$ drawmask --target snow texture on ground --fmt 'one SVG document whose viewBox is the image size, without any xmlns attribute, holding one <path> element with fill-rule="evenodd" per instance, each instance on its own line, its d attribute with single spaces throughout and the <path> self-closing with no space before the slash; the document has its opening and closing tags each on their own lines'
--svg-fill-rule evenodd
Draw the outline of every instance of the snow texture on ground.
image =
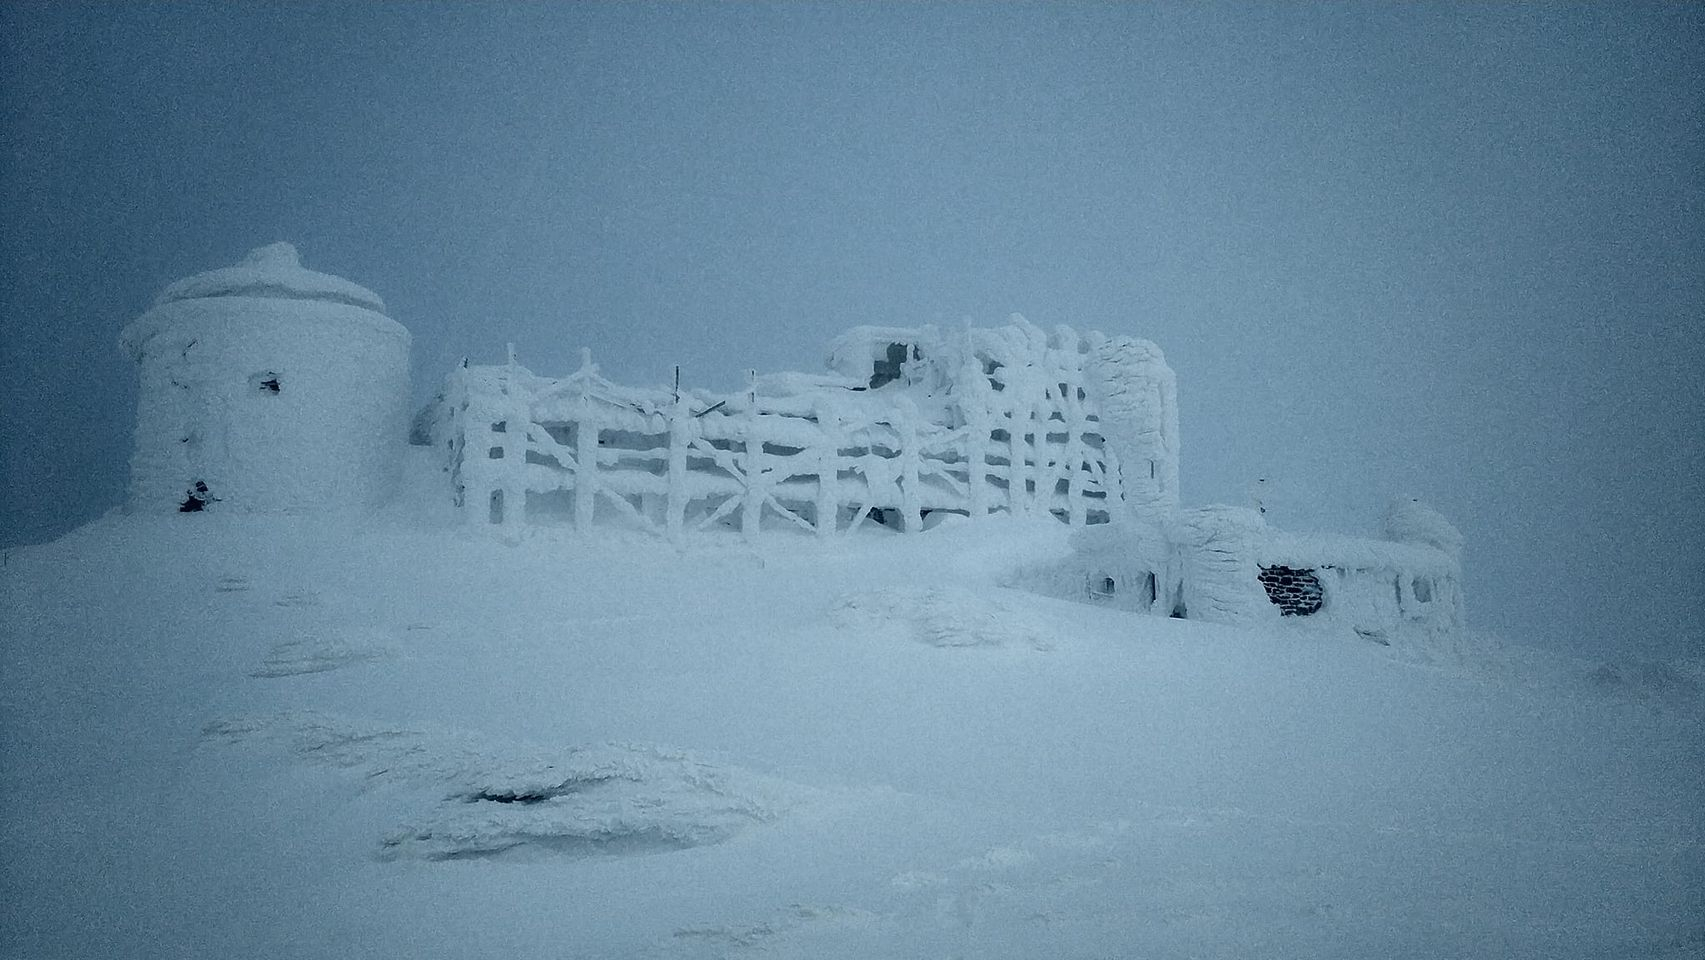
<svg viewBox="0 0 1705 960">
<path fill-rule="evenodd" d="M 1697 662 L 1581 664 L 1465 638 L 1400 648 L 1289 630 L 1257 632 L 1132 615 L 996 587 L 1016 564 L 1059 554 L 1065 531 L 1041 523 L 950 524 L 910 538 L 875 529 L 830 544 L 779 536 L 763 553 L 720 536 L 672 548 L 653 541 L 536 530 L 507 543 L 393 517 L 360 525 L 209 515 L 109 518 L 52 544 L 9 551 L 1 575 L 0 957 L 803 957 L 1699 957 L 1705 954 L 1704 712 Z"/>
</svg>

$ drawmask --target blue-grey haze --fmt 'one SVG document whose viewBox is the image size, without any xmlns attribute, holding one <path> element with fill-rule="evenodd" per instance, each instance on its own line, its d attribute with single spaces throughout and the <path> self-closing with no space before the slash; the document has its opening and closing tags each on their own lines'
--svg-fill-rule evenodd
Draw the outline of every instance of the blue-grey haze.
<svg viewBox="0 0 1705 960">
<path fill-rule="evenodd" d="M 726 388 L 746 369 L 816 369 L 826 340 L 850 324 L 997 323 L 1008 314 L 1154 338 L 1180 374 L 1187 502 L 1246 502 L 1253 478 L 1268 477 L 1273 517 L 1295 527 L 1370 531 L 1390 494 L 1422 496 L 1465 530 L 1470 618 L 1513 639 L 1602 655 L 1700 654 L 1705 588 L 1704 258 L 1705 8 L 1697 4 L 1121 5 L 10 4 L 0 7 L 3 477 L 6 545 L 51 538 L 120 502 L 137 384 L 115 337 L 164 284 L 282 238 L 298 243 L 308 264 L 376 289 L 415 336 L 415 391 L 422 400 L 460 356 L 496 361 L 509 341 L 538 373 L 567 373 L 585 345 L 614 379 L 661 384 L 678 363 L 687 382 Z"/>
</svg>

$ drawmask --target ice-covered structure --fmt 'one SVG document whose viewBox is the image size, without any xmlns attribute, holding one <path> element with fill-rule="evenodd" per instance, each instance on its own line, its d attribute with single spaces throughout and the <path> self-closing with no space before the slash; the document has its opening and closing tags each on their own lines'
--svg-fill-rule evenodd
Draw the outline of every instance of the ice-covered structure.
<svg viewBox="0 0 1705 960">
<path fill-rule="evenodd" d="M 1145 340 L 1037 328 L 1017 316 L 994 329 L 856 327 L 830 343 L 826 373 L 749 374 L 746 390 L 733 394 L 623 387 L 600 377 L 589 357 L 566 379 L 540 378 L 516 364 L 459 367 L 417 422 L 414 441 L 437 448 L 454 502 L 470 522 L 514 529 L 529 523 L 622 524 L 675 540 L 696 530 L 729 527 L 753 537 L 772 527 L 795 527 L 828 538 L 872 522 L 907 532 L 923 529 L 938 515 L 1050 515 L 1078 529 L 1068 560 L 1020 573 L 1015 582 L 1047 593 L 1139 612 L 1247 624 L 1286 619 L 1341 626 L 1383 643 L 1407 630 L 1450 630 L 1461 624 L 1459 534 L 1437 514 L 1409 501 L 1392 510 L 1385 539 L 1291 534 L 1272 529 L 1257 510 L 1222 506 L 1183 508 L 1179 498 L 1179 439 L 1176 379 L 1159 348 Z"/>
<path fill-rule="evenodd" d="M 1103 523 L 1131 512 L 1160 524 L 1177 499 L 1177 427 L 1173 378 L 1157 347 L 1141 341 L 1082 336 L 1063 326 L 1049 334 L 1017 317 L 1008 326 L 944 333 L 934 328 L 860 327 L 831 344 L 827 374 L 750 375 L 746 390 L 728 396 L 682 389 L 638 389 L 611 384 L 587 361 L 579 372 L 560 380 L 541 378 L 515 364 L 457 369 L 415 433 L 441 450 L 457 504 L 473 521 L 507 525 L 569 519 L 582 527 L 607 518 L 676 538 L 691 530 L 727 525 L 751 535 L 778 523 L 826 537 L 870 521 L 913 532 L 935 515 L 1050 514 L 1072 525 Z M 1116 443 L 1102 430 L 1101 410 L 1115 410 L 1121 426 Z"/>
<path fill-rule="evenodd" d="M 331 511 L 372 506 L 391 494 L 400 467 L 406 423 L 410 337 L 405 327 L 388 317 L 379 296 L 347 280 L 303 268 L 292 245 L 277 243 L 255 250 L 238 265 L 193 276 L 167 286 L 147 312 L 123 329 L 120 344 L 140 369 L 140 393 L 128 506 L 133 510 L 200 510 L 210 505 L 246 511 Z"/>
<path fill-rule="evenodd" d="M 1178 509 L 1162 529 L 1125 523 L 1088 528 L 1074 535 L 1074 552 L 1064 560 L 1018 572 L 1012 583 L 1048 594 L 1138 612 L 1242 625 L 1287 622 L 1345 628 L 1381 644 L 1410 633 L 1448 633 L 1463 625 L 1459 534 L 1441 517 L 1414 501 L 1401 501 L 1392 510 L 1382 539 L 1295 533 L 1273 529 L 1256 509 L 1219 505 Z M 1405 518 L 1426 515 L 1426 527 L 1406 525 Z"/>
<path fill-rule="evenodd" d="M 529 524 L 567 523 L 582 529 L 625 525 L 675 542 L 699 530 L 736 529 L 749 538 L 792 527 L 826 539 L 872 525 L 914 533 L 949 515 L 1049 515 L 1075 528 L 1075 552 L 1065 561 L 1021 573 L 1018 583 L 1058 595 L 1144 613 L 1238 623 L 1289 620 L 1340 625 L 1382 642 L 1409 629 L 1450 630 L 1461 623 L 1459 533 L 1438 515 L 1410 500 L 1393 507 L 1382 539 L 1298 535 L 1271 529 L 1257 509 L 1180 505 L 1177 380 L 1158 346 L 1142 339 L 1037 327 L 1017 316 L 991 329 L 858 327 L 830 343 L 825 373 L 748 374 L 746 388 L 734 393 L 621 386 L 601 377 L 587 354 L 579 370 L 563 379 L 538 376 L 516 363 L 457 366 L 408 433 L 436 453 L 444 497 L 468 523 L 512 531 Z M 133 509 L 331 510 L 371 506 L 386 498 L 400 465 L 410 337 L 371 292 L 342 279 L 303 269 L 288 243 L 256 249 L 243 263 L 174 283 L 121 336 L 142 377 L 130 504 Z"/>
</svg>

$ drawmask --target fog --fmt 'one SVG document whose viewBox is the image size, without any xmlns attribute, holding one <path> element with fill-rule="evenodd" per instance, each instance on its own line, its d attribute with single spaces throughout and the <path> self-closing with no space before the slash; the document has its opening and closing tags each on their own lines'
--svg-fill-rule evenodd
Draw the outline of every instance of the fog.
<svg viewBox="0 0 1705 960">
<path fill-rule="evenodd" d="M 498 361 L 509 342 L 536 373 L 569 373 L 584 346 L 612 379 L 731 386 L 745 370 L 818 369 L 827 340 L 851 324 L 994 324 L 1009 315 L 1155 339 L 1179 374 L 1185 502 L 1248 502 L 1253 481 L 1265 477 L 1270 519 L 1293 528 L 1370 532 L 1391 495 L 1420 496 L 1462 527 L 1470 621 L 1513 640 L 1595 655 L 1644 656 L 1705 653 L 1705 476 L 1704 317 L 1705 10 L 1697 6 L 905 5 L 10 5 L 0 8 L 0 100 L 3 104 L 0 432 L 6 546 L 47 540 L 116 506 L 124 490 L 137 383 L 116 335 L 168 283 L 282 238 L 300 247 L 306 264 L 374 289 L 414 335 L 414 391 L 423 401 L 460 357 Z"/>
</svg>

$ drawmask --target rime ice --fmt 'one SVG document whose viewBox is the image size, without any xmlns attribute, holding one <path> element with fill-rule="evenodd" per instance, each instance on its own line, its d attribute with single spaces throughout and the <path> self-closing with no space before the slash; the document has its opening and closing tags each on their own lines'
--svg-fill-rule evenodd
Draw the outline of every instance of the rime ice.
<svg viewBox="0 0 1705 960">
<path fill-rule="evenodd" d="M 1386 540 L 1294 535 L 1270 528 L 1259 511 L 1227 506 L 1182 507 L 1177 382 L 1159 347 L 1146 340 L 1059 327 L 1046 332 L 1017 315 L 995 328 L 857 327 L 829 344 L 826 373 L 749 374 L 746 390 L 731 394 L 619 385 L 602 377 L 588 354 L 579 370 L 560 380 L 537 375 L 516 363 L 455 368 L 435 401 L 416 418 L 411 440 L 433 447 L 440 464 L 439 497 L 471 524 L 513 532 L 540 522 L 637 529 L 677 543 L 698 531 L 735 530 L 750 541 L 791 529 L 827 539 L 873 525 L 913 534 L 955 515 L 977 520 L 994 513 L 1052 518 L 1085 531 L 1072 558 L 1019 578 L 1044 592 L 1145 613 L 1245 625 L 1290 617 L 1347 628 L 1380 643 L 1403 631 L 1450 631 L 1461 625 L 1459 532 L 1418 502 L 1401 501 L 1386 518 Z M 372 507 L 390 494 L 399 460 L 409 338 L 376 295 L 346 280 L 302 268 L 294 248 L 283 242 L 256 250 L 241 264 L 173 283 L 122 336 L 143 375 L 130 506 L 135 510 L 329 511 Z"/>
<path fill-rule="evenodd" d="M 333 512 L 374 506 L 391 496 L 399 468 L 406 403 L 409 333 L 387 315 L 378 296 L 346 280 L 302 268 L 292 245 L 277 243 L 254 251 L 240 264 L 184 279 L 165 288 L 149 311 L 125 328 L 120 343 L 140 368 L 141 385 L 128 507 L 133 511 L 198 510 L 211 506 L 245 512 Z"/>
</svg>

